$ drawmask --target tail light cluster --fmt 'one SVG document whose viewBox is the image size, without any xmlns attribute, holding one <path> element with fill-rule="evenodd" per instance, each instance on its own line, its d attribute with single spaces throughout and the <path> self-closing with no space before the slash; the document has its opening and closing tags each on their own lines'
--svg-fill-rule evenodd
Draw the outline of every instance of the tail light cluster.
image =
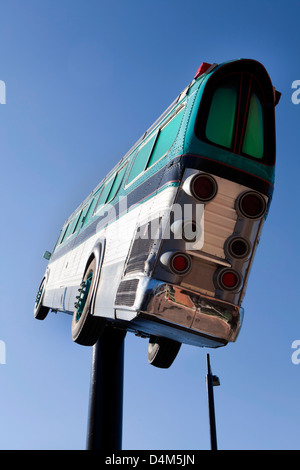
<svg viewBox="0 0 300 470">
<path fill-rule="evenodd" d="M 187 178 L 183 186 L 185 193 L 204 204 L 214 199 L 218 192 L 218 185 L 214 177 L 209 174 L 203 173 L 198 173 Z M 260 193 L 250 190 L 240 194 L 236 200 L 235 208 L 239 217 L 251 221 L 255 221 L 260 219 L 266 214 L 267 206 L 265 199 Z M 181 251 L 164 253 L 160 259 L 162 264 L 173 273 L 177 275 L 185 275 L 191 270 L 192 264 L 191 256 Z M 250 242 L 244 237 L 237 235 L 233 235 L 226 240 L 224 247 L 225 252 L 229 257 L 238 261 L 245 261 L 249 258 L 252 248 Z M 241 274 L 233 268 L 222 268 L 216 271 L 214 280 L 217 287 L 227 291 L 238 291 L 242 285 L 243 279 Z M 196 223 L 190 220 L 188 233 L 195 233 Z M 189 241 L 185 234 L 184 226 L 182 226 L 182 238 Z"/>
</svg>

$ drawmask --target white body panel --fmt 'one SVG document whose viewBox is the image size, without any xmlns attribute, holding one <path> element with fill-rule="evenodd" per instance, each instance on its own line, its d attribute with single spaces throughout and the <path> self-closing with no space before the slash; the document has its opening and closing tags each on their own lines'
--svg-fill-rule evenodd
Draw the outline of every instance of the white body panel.
<svg viewBox="0 0 300 470">
<path fill-rule="evenodd" d="M 95 305 L 94 315 L 110 318 L 115 318 L 114 305 L 114 300 L 117 288 L 122 277 L 124 266 L 131 243 L 138 226 L 145 222 L 157 217 L 160 212 L 168 211 L 174 200 L 178 187 L 168 187 L 156 195 L 130 210 L 103 229 L 99 230 L 95 234 L 79 245 L 49 264 L 49 275 L 44 297 L 44 305 L 50 306 L 52 309 L 66 311 L 72 313 L 74 309 L 75 298 L 77 290 L 81 282 L 87 261 L 95 245 L 99 239 L 106 239 L 105 251 Z"/>
</svg>

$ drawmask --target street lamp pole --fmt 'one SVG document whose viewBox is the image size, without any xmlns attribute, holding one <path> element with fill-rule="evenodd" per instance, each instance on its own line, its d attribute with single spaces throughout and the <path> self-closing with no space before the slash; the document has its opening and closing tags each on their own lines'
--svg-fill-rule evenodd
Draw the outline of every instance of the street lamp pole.
<svg viewBox="0 0 300 470">
<path fill-rule="evenodd" d="M 217 386 L 221 384 L 218 377 L 214 375 L 212 375 L 210 363 L 210 358 L 208 353 L 207 355 L 207 373 L 206 377 L 207 389 L 208 404 L 209 414 L 210 432 L 211 450 L 217 450 L 217 442 L 216 425 L 215 414 L 214 401 L 213 386 Z"/>
</svg>

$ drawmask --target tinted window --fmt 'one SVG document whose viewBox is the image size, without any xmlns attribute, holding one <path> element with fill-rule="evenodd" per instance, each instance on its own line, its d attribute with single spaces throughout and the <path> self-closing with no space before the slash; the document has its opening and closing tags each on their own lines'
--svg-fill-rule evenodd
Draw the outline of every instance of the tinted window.
<svg viewBox="0 0 300 470">
<path fill-rule="evenodd" d="M 76 222 L 75 220 L 74 228 L 72 232 L 73 233 L 75 233 L 77 230 L 79 226 L 79 220 L 81 219 L 82 211 L 83 210 L 81 210 L 77 217 Z"/>
<path fill-rule="evenodd" d="M 84 217 L 82 225 L 83 226 L 87 223 L 91 216 L 93 207 L 94 205 L 95 198 L 93 198 L 90 203 L 84 216 Z"/>
<path fill-rule="evenodd" d="M 183 115 L 183 110 L 181 110 L 163 127 L 150 138 L 138 151 L 134 160 L 128 177 L 127 184 L 131 182 L 145 170 L 153 165 L 168 152 L 173 143 L 178 131 Z"/>
<path fill-rule="evenodd" d="M 263 116 L 263 112 L 261 103 L 257 95 L 253 93 L 250 100 L 247 122 L 246 127 L 243 144 L 242 152 L 253 157 L 261 159 L 263 158 L 264 148 L 264 143 L 263 139 L 264 133 Z"/>
<path fill-rule="evenodd" d="M 114 181 L 114 178 L 111 178 L 104 186 L 100 194 L 99 198 L 97 202 L 97 207 L 96 205 L 95 211 L 98 211 L 105 203 L 108 195 L 111 189 L 112 185 Z"/>
<path fill-rule="evenodd" d="M 216 89 L 212 98 L 206 125 L 206 135 L 207 139 L 214 143 L 227 148 L 231 148 L 234 128 L 238 95 L 237 88 L 232 85 L 225 85 Z"/>
<path fill-rule="evenodd" d="M 155 146 L 154 147 L 147 165 L 147 168 L 151 167 L 155 163 L 164 155 L 168 152 L 173 143 L 178 131 L 182 118 L 183 114 L 183 110 L 182 110 L 176 114 L 174 118 L 173 118 L 161 129 L 155 142 Z"/>
<path fill-rule="evenodd" d="M 126 164 L 116 175 L 115 177 L 106 201 L 107 202 L 111 201 L 115 196 L 120 188 L 123 178 L 126 168 Z"/>
<path fill-rule="evenodd" d="M 143 172 L 145 168 L 151 152 L 154 145 L 157 134 L 156 134 L 150 138 L 138 151 L 135 158 L 133 163 L 128 177 L 127 184 L 128 184 L 136 178 L 139 174 Z"/>
<path fill-rule="evenodd" d="M 63 243 L 66 238 L 66 237 L 70 224 L 68 224 L 62 234 L 61 241 L 60 239 L 60 244 Z"/>
<path fill-rule="evenodd" d="M 237 73 L 222 75 L 221 70 L 210 78 L 204 88 L 195 125 L 195 133 L 198 138 L 205 142 L 230 151 L 235 154 L 258 160 L 263 164 L 273 165 L 275 161 L 275 137 L 274 114 L 274 94 L 272 85 L 264 70 L 259 71 L 259 79 L 248 70 Z M 227 69 L 232 68 L 230 63 Z"/>
<path fill-rule="evenodd" d="M 98 211 L 103 205 L 111 201 L 115 196 L 120 188 L 127 165 L 126 167 L 126 165 L 107 182 L 104 186 L 97 202 L 94 212 Z"/>
</svg>

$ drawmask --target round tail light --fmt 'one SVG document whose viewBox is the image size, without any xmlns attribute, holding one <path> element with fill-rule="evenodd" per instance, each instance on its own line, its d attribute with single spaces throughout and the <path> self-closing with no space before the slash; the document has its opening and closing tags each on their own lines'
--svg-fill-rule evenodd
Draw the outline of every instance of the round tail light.
<svg viewBox="0 0 300 470">
<path fill-rule="evenodd" d="M 183 252 L 173 252 L 169 251 L 171 252 L 166 252 L 161 255 L 160 260 L 162 264 L 167 270 L 172 272 L 175 274 L 182 275 L 186 274 L 190 271 L 192 263 L 191 261 L 191 257 L 187 254 Z"/>
<path fill-rule="evenodd" d="M 174 254 L 173 254 L 170 259 L 170 267 L 172 271 L 176 274 L 185 274 L 190 271 L 191 265 L 191 260 L 189 256 L 184 253 L 178 252 Z"/>
<path fill-rule="evenodd" d="M 224 290 L 235 291 L 241 286 L 242 279 L 240 274 L 236 271 L 232 269 L 225 268 L 225 269 L 220 270 L 217 274 L 216 280 L 217 284 L 218 287 Z"/>
<path fill-rule="evenodd" d="M 251 250 L 251 246 L 248 240 L 245 239 L 241 237 L 230 237 L 232 238 L 228 239 L 225 245 L 225 250 L 229 256 L 238 259 L 245 259 L 249 257 Z"/>
<path fill-rule="evenodd" d="M 241 215 L 247 218 L 252 219 L 259 219 L 265 214 L 266 210 L 266 202 L 262 195 L 256 192 L 249 191 L 249 192 L 244 193 L 239 197 L 238 202 L 238 208 Z"/>
<path fill-rule="evenodd" d="M 216 196 L 218 188 L 215 179 L 211 176 L 207 174 L 198 174 L 191 179 L 190 188 L 192 196 L 202 202 L 207 202 L 211 200 Z"/>
</svg>

